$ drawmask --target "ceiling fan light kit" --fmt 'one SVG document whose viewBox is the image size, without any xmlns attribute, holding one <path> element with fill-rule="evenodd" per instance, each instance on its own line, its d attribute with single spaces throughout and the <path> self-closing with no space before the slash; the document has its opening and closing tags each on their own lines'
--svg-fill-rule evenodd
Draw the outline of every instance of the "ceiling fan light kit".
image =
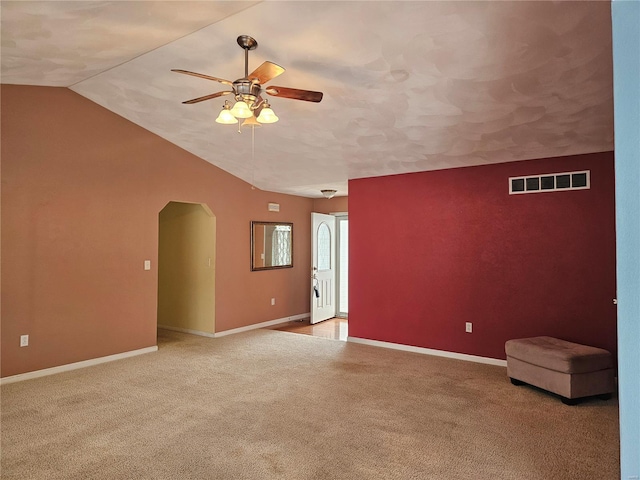
<svg viewBox="0 0 640 480">
<path fill-rule="evenodd" d="M 265 100 L 260 113 L 256 120 L 259 122 L 268 124 L 277 122 L 279 119 L 271 108 L 269 103 Z"/>
<path fill-rule="evenodd" d="M 233 82 L 213 76 L 173 68 L 172 71 L 214 81 L 231 86 L 232 90 L 220 92 L 181 102 L 185 104 L 192 104 L 226 95 L 233 94 L 237 103 L 232 107 L 227 100 L 215 122 L 223 124 L 235 124 L 241 119 L 256 119 L 250 122 L 246 120 L 242 125 L 248 124 L 254 126 L 261 123 L 274 123 L 279 120 L 268 102 L 260 96 L 264 92 L 269 95 L 298 100 L 314 102 L 320 102 L 323 96 L 322 92 L 318 92 L 284 87 L 270 87 L 263 90 L 262 85 L 283 73 L 285 69 L 274 63 L 266 61 L 249 74 L 248 69 L 248 52 L 257 48 L 259 42 L 247 35 L 242 35 L 237 38 L 237 43 L 245 52 L 245 74 L 243 78 L 238 79 Z"/>
<path fill-rule="evenodd" d="M 216 122 L 222 124 L 236 124 L 237 120 L 231 112 L 231 107 L 228 101 L 226 101 L 218 117 L 216 118 Z"/>
<path fill-rule="evenodd" d="M 260 127 L 263 125 L 259 122 L 258 122 L 255 116 L 251 116 L 243 121 L 241 125 L 242 126 Z"/>
<path fill-rule="evenodd" d="M 233 107 L 230 112 L 235 118 L 240 119 L 245 119 L 254 115 L 250 108 L 244 100 L 238 100 Z"/>
</svg>

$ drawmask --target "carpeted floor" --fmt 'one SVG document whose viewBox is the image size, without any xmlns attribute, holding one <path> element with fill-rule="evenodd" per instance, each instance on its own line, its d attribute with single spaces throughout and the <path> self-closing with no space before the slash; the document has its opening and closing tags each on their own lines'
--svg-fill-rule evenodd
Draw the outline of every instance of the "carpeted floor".
<svg viewBox="0 0 640 480">
<path fill-rule="evenodd" d="M 618 400 L 591 400 L 574 407 L 565 406 L 556 398 L 533 388 L 511 386 L 504 368 L 359 345 L 271 330 L 260 330 L 215 339 L 159 330 L 159 352 L 66 373 L 2 386 L 2 479 L 251 479 L 347 479 L 606 480 L 619 478 Z"/>
</svg>

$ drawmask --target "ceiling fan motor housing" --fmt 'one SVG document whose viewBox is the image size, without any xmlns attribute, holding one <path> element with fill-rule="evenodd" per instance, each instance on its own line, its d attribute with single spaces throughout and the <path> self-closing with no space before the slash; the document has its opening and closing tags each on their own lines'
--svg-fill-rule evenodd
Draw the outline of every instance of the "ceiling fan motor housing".
<svg viewBox="0 0 640 480">
<path fill-rule="evenodd" d="M 261 92 L 261 88 L 260 84 L 250 80 L 246 78 L 242 78 L 237 80 L 233 82 L 233 88 L 235 92 L 235 96 L 236 100 L 243 100 L 249 105 L 253 104 Z"/>
</svg>

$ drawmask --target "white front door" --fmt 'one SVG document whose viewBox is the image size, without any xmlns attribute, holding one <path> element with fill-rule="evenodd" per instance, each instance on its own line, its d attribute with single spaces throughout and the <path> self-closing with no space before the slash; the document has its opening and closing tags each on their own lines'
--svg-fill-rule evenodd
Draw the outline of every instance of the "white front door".
<svg viewBox="0 0 640 480">
<path fill-rule="evenodd" d="M 335 287 L 335 267 L 336 263 L 335 254 L 335 217 L 331 215 L 312 213 L 312 267 L 311 290 L 311 325 L 336 316 Z"/>
</svg>

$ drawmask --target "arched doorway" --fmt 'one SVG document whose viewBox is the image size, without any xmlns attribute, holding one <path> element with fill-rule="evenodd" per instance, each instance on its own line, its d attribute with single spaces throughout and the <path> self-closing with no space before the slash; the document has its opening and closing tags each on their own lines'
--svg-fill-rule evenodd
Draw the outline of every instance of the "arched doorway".
<svg viewBox="0 0 640 480">
<path fill-rule="evenodd" d="M 215 284 L 216 218 L 206 204 L 170 202 L 159 212 L 158 284 L 158 327 L 212 336 L 215 332 Z"/>
</svg>

